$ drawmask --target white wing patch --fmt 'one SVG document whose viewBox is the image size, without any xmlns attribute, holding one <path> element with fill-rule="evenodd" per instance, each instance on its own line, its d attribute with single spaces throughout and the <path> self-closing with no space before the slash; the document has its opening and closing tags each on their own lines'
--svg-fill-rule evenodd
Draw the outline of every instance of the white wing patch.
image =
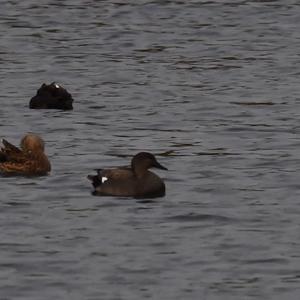
<svg viewBox="0 0 300 300">
<path fill-rule="evenodd" d="M 102 182 L 103 183 L 109 179 L 107 177 L 103 177 L 101 178 Z"/>
<path fill-rule="evenodd" d="M 60 87 L 59 85 L 55 83 L 56 84 L 54 84 L 57 89 L 61 88 Z"/>
</svg>

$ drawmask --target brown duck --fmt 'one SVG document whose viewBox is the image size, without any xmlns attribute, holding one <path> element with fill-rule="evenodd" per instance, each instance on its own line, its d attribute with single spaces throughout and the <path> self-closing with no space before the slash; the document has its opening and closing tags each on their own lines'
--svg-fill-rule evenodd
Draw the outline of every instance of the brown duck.
<svg viewBox="0 0 300 300">
<path fill-rule="evenodd" d="M 45 145 L 43 140 L 39 136 L 32 134 L 26 134 L 22 139 L 20 144 L 20 148 L 16 147 L 5 140 L 2 140 L 3 146 L 0 150 L 0 173 L 7 175 L 13 175 L 34 176 L 45 175 L 50 172 L 51 166 L 49 161 L 44 151 Z"/>
<path fill-rule="evenodd" d="M 98 174 L 96 175 L 89 175 L 88 177 L 92 182 L 95 189 L 93 193 L 94 195 L 111 196 L 119 196 L 141 198 L 148 197 L 146 198 L 161 197 L 165 195 L 165 185 L 162 179 L 154 173 L 148 170 L 149 168 L 153 167 L 165 170 L 168 170 L 156 160 L 155 156 L 147 152 L 140 152 L 134 156 L 131 162 L 131 167 L 122 167 L 111 169 L 103 169 L 97 170 Z"/>
</svg>

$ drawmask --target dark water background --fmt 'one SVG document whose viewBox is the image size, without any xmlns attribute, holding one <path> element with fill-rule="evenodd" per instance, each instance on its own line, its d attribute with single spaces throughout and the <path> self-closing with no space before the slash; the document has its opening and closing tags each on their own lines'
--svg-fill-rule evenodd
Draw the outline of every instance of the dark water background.
<svg viewBox="0 0 300 300">
<path fill-rule="evenodd" d="M 1 135 L 16 144 L 27 131 L 39 133 L 45 140 L 53 170 L 50 176 L 39 178 L 1 178 L 0 227 L 0 300 L 70 299 L 75 300 L 160 299 L 300 299 L 300 293 L 300 156 L 299 151 L 300 83 L 300 3 L 294 0 L 176 1 L 124 0 L 98 1 L 26 1 L 0 1 L 0 101 Z M 152 151 L 169 171 L 155 171 L 166 180 L 167 196 L 154 201 L 93 197 L 86 176 L 93 168 L 126 164 L 134 154 L 142 150 Z M 72 112 L 28 110 L 28 103 L 40 85 L 53 81 L 65 86 L 75 99 Z"/>
</svg>

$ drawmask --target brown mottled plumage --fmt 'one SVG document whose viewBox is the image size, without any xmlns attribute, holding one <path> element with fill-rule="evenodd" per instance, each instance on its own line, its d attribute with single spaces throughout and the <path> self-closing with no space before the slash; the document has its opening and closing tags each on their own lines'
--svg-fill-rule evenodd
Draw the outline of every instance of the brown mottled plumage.
<svg viewBox="0 0 300 300">
<path fill-rule="evenodd" d="M 45 146 L 43 140 L 39 136 L 32 134 L 26 134 L 22 139 L 20 145 L 20 149 L 5 140 L 2 140 L 3 146 L 0 151 L 0 173 L 7 175 L 21 175 L 28 176 L 45 175 L 51 170 L 51 166 L 49 161 L 44 151 Z"/>
</svg>

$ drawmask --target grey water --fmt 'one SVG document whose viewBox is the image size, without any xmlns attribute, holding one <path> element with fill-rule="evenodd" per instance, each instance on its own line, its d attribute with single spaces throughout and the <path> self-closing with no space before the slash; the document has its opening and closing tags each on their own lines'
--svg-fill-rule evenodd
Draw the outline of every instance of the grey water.
<svg viewBox="0 0 300 300">
<path fill-rule="evenodd" d="M 299 152 L 300 86 L 300 3 L 295 0 L 199 0 L 183 1 L 151 0 L 65 1 L 35 0 L 15 1 L 0 1 L 0 100 L 1 136 L 16 144 L 26 132 L 33 132 L 43 136 L 53 170 L 49 176 L 37 178 L 0 177 L 0 300 L 71 299 L 75 300 L 210 299 L 300 299 L 300 156 Z M 91 196 L 92 187 L 86 178 L 95 168 L 125 165 L 139 151 L 153 152 L 168 171 L 155 170 L 166 182 L 166 197 L 142 200 Z M 29 110 L 28 103 L 42 83 L 54 82 L 62 85 L 74 96 L 74 110 L 66 112 L 55 110 Z"/>
</svg>

